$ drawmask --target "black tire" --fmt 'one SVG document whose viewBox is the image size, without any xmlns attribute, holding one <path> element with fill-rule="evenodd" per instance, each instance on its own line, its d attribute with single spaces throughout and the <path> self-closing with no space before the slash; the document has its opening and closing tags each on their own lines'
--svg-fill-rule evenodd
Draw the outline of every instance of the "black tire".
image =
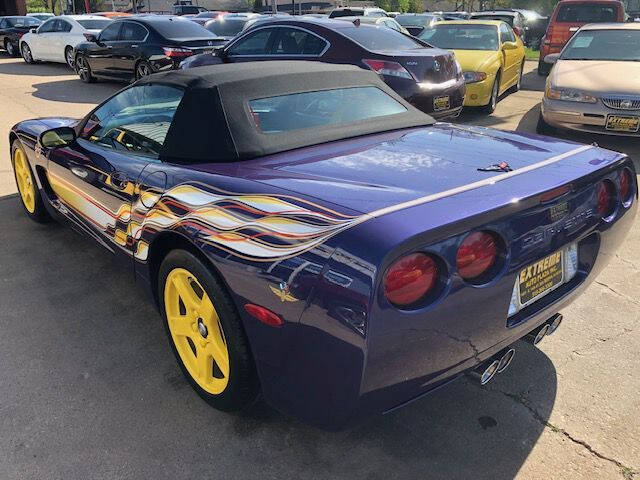
<svg viewBox="0 0 640 480">
<path fill-rule="evenodd" d="M 33 64 L 36 62 L 34 61 L 32 53 L 28 44 L 24 43 L 23 43 L 21 47 L 21 53 L 24 60 L 27 64 Z"/>
<path fill-rule="evenodd" d="M 41 196 L 32 170 L 27 159 L 26 152 L 19 141 L 20 140 L 14 140 L 11 145 L 11 162 L 14 173 L 14 177 L 18 188 L 22 207 L 29 218 L 37 223 L 45 223 L 50 222 L 51 218 L 44 204 L 44 202 Z M 24 168 L 26 168 L 30 177 L 30 182 L 33 188 L 33 212 L 28 208 L 22 195 L 22 190 L 20 182 L 18 178 L 18 173 L 16 167 L 16 151 L 19 150 L 23 156 Z"/>
<path fill-rule="evenodd" d="M 155 72 L 151 64 L 148 61 L 142 60 L 136 64 L 135 73 L 135 80 L 138 80 Z"/>
<path fill-rule="evenodd" d="M 523 62 L 520 69 L 518 79 L 515 85 L 512 86 L 510 90 L 512 94 L 513 93 L 520 91 L 524 68 L 525 64 L 523 59 Z"/>
<path fill-rule="evenodd" d="M 73 47 L 69 46 L 68 45 L 65 49 L 65 59 L 67 64 L 71 69 L 75 71 L 75 64 L 74 51 Z"/>
<path fill-rule="evenodd" d="M 19 55 L 19 53 L 18 49 L 9 39 L 5 39 L 4 46 L 4 47 L 6 51 L 11 57 L 15 57 Z"/>
<path fill-rule="evenodd" d="M 187 250 L 172 250 L 164 259 L 159 269 L 157 289 L 160 308 L 169 342 L 178 363 L 185 377 L 200 397 L 216 409 L 224 411 L 235 411 L 240 410 L 254 402 L 259 392 L 259 383 L 248 340 L 242 326 L 240 318 L 224 286 L 216 277 L 205 263 Z M 228 381 L 223 391 L 217 394 L 212 394 L 204 390 L 190 374 L 177 349 L 170 330 L 166 312 L 164 294 L 168 276 L 174 269 L 185 269 L 193 275 L 211 300 L 217 313 L 229 356 L 229 370 Z"/>
<path fill-rule="evenodd" d="M 550 72 L 551 66 L 545 62 L 544 62 L 542 58 L 540 58 L 538 64 L 538 70 L 537 68 L 538 75 L 543 76 L 548 76 Z"/>
<path fill-rule="evenodd" d="M 552 135 L 556 133 L 556 129 L 547 123 L 544 118 L 542 114 L 542 112 L 540 112 L 536 127 L 536 132 L 543 135 Z"/>
<path fill-rule="evenodd" d="M 492 92 L 491 97 L 488 104 L 482 108 L 484 112 L 488 114 L 492 114 L 495 110 L 498 102 L 499 94 L 499 88 L 501 75 L 500 71 L 498 71 L 492 87 Z"/>
<path fill-rule="evenodd" d="M 94 83 L 96 80 L 92 74 L 90 65 L 87 59 L 82 55 L 76 55 L 75 64 L 75 70 L 76 72 L 84 83 Z"/>
</svg>

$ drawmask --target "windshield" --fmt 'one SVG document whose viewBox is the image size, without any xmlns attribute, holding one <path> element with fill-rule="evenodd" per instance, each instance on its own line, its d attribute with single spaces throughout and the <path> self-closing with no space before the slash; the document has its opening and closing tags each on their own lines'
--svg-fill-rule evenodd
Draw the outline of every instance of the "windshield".
<svg viewBox="0 0 640 480">
<path fill-rule="evenodd" d="M 383 116 L 393 115 L 406 112 L 406 108 L 401 104 L 377 87 L 355 87 L 291 94 L 261 99 L 251 100 L 249 104 L 255 125 L 261 132 L 270 134 L 323 126 L 347 124 Z"/>
<path fill-rule="evenodd" d="M 350 28 L 341 28 L 340 32 L 355 41 L 369 51 L 384 50 L 397 50 L 426 48 L 421 43 L 403 34 L 385 26 L 363 26 Z"/>
<path fill-rule="evenodd" d="M 12 27 L 34 27 L 39 26 L 42 22 L 36 18 L 30 17 L 17 17 L 15 18 L 7 18 L 8 24 Z"/>
<path fill-rule="evenodd" d="M 434 17 L 429 15 L 399 15 L 394 18 L 398 23 L 404 26 L 422 26 L 429 25 L 433 21 Z"/>
<path fill-rule="evenodd" d="M 84 28 L 88 30 L 102 30 L 112 22 L 112 20 L 105 19 L 101 20 L 77 20 L 80 25 Z"/>
<path fill-rule="evenodd" d="M 236 35 L 241 32 L 248 19 L 224 19 L 224 17 L 210 22 L 206 25 L 207 29 L 213 33 L 219 36 L 228 37 L 232 37 Z"/>
<path fill-rule="evenodd" d="M 436 47 L 452 50 L 498 50 L 499 45 L 497 27 L 490 25 L 450 24 L 440 24 L 421 34 L 419 38 Z"/>
<path fill-rule="evenodd" d="M 166 21 L 153 22 L 153 26 L 160 35 L 168 39 L 174 40 L 198 38 L 211 38 L 215 37 L 212 33 L 197 23 L 184 19 L 171 18 Z"/>
<path fill-rule="evenodd" d="M 637 48 L 640 43 L 640 30 L 624 30 L 588 30 L 577 33 L 568 44 L 561 56 L 561 60 L 594 60 L 617 61 L 640 61 L 640 49 Z"/>
</svg>

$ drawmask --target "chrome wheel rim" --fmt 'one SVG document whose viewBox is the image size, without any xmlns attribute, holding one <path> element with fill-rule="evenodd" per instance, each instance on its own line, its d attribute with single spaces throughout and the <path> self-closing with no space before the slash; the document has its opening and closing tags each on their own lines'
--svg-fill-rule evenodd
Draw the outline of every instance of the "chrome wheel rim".
<svg viewBox="0 0 640 480">
<path fill-rule="evenodd" d="M 491 102 L 491 106 L 494 110 L 497 104 L 498 84 L 498 79 L 495 80 L 492 91 Z"/>
<path fill-rule="evenodd" d="M 142 78 L 150 74 L 152 72 L 151 71 L 148 65 L 143 63 L 139 65 L 137 69 L 138 73 L 138 78 Z"/>
<path fill-rule="evenodd" d="M 88 67 L 84 59 L 84 58 L 81 57 L 77 59 L 76 66 L 76 70 L 81 79 L 84 81 L 88 78 Z"/>
<path fill-rule="evenodd" d="M 9 55 L 13 55 L 14 53 L 14 47 L 12 43 L 11 42 L 7 42 L 6 47 L 7 52 Z"/>
<path fill-rule="evenodd" d="M 31 63 L 33 61 L 29 46 L 25 44 L 22 48 L 22 51 L 23 57 L 27 63 Z"/>
<path fill-rule="evenodd" d="M 68 49 L 67 51 L 66 58 L 67 64 L 72 68 L 74 68 L 75 64 L 73 56 L 73 51 L 72 49 Z"/>
</svg>

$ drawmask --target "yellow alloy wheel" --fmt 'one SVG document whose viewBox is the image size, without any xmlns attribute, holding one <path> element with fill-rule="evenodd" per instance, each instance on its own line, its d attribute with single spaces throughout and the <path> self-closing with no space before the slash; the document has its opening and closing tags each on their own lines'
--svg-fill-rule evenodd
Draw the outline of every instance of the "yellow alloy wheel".
<svg viewBox="0 0 640 480">
<path fill-rule="evenodd" d="M 14 167 L 19 191 L 24 205 L 28 212 L 32 214 L 35 212 L 36 205 L 35 188 L 32 175 L 27 162 L 26 156 L 21 148 L 16 148 L 14 152 Z"/>
<path fill-rule="evenodd" d="M 211 300 L 194 275 L 184 268 L 174 268 L 167 277 L 164 289 L 164 299 L 165 311 L 169 328 L 174 345 L 185 367 L 193 379 L 202 389 L 211 394 L 221 394 L 227 386 L 230 368 L 229 355 L 223 329 L 217 312 Z"/>
</svg>

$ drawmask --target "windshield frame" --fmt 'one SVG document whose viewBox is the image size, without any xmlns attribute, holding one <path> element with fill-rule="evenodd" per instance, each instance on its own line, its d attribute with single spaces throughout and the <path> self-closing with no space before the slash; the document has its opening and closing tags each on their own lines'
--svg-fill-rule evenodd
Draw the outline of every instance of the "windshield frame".
<svg viewBox="0 0 640 480">
<path fill-rule="evenodd" d="M 39 27 L 43 22 L 36 17 L 20 16 L 18 17 L 7 17 L 6 20 L 9 24 L 9 28 L 24 27 L 28 27 L 30 28 Z M 21 22 L 25 22 L 35 22 L 32 24 L 26 24 L 24 23 L 20 25 L 16 25 L 16 23 Z"/>
</svg>

